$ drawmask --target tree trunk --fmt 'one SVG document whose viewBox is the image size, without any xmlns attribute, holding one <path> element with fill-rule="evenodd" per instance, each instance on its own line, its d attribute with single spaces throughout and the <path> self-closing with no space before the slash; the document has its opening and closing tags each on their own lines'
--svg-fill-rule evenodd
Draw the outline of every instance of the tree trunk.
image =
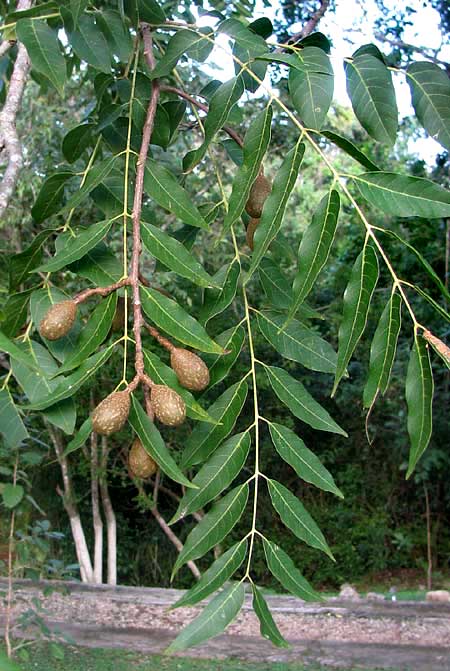
<svg viewBox="0 0 450 671">
<path fill-rule="evenodd" d="M 108 441 L 106 436 L 102 436 L 101 472 L 100 473 L 100 491 L 102 500 L 102 504 L 106 522 L 107 534 L 107 584 L 115 586 L 117 583 L 117 531 L 116 518 L 109 494 L 107 479 Z"/>
<path fill-rule="evenodd" d="M 90 441 L 91 453 L 90 457 L 91 465 L 91 499 L 93 520 L 94 538 L 94 582 L 101 584 L 103 581 L 102 576 L 103 570 L 103 523 L 100 510 L 99 493 L 99 474 L 98 451 L 98 445 L 97 434 L 92 432 Z"/>
</svg>

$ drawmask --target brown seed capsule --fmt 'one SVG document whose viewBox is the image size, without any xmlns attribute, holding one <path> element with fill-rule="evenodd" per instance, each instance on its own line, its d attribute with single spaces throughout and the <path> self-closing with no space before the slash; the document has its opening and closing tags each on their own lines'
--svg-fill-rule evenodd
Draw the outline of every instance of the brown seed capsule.
<svg viewBox="0 0 450 671">
<path fill-rule="evenodd" d="M 186 414 L 186 407 L 184 401 L 179 394 L 170 388 L 164 385 L 154 385 L 151 390 L 151 402 L 154 410 L 155 416 L 162 423 L 169 426 L 177 426 L 184 422 Z"/>
<path fill-rule="evenodd" d="M 130 394 L 125 391 L 120 392 L 114 392 L 104 399 L 95 409 L 92 415 L 92 421 L 93 431 L 102 435 L 110 435 L 120 430 L 124 425 L 128 417 L 130 409 Z"/>
<path fill-rule="evenodd" d="M 76 318 L 77 306 L 73 300 L 65 300 L 50 307 L 41 321 L 39 327 L 40 335 L 48 340 L 54 341 L 64 337 L 69 332 L 73 325 Z"/>
<path fill-rule="evenodd" d="M 252 185 L 245 208 L 247 213 L 254 218 L 260 218 L 264 204 L 271 191 L 272 187 L 271 183 L 263 174 L 259 174 Z"/>
<path fill-rule="evenodd" d="M 247 227 L 246 232 L 246 240 L 249 247 L 253 252 L 254 244 L 254 233 L 260 222 L 260 218 L 251 218 Z"/>
<path fill-rule="evenodd" d="M 124 330 L 125 320 L 125 297 L 119 296 L 117 300 L 117 303 L 115 312 L 111 326 L 111 330 L 115 332 L 122 331 Z"/>
<path fill-rule="evenodd" d="M 193 391 L 200 391 L 204 389 L 208 386 L 210 377 L 208 368 L 202 359 L 194 353 L 182 348 L 175 348 L 171 350 L 171 366 L 176 374 L 181 385 L 186 388 Z"/>
<path fill-rule="evenodd" d="M 136 437 L 131 447 L 128 456 L 128 467 L 133 476 L 140 478 L 145 479 L 153 475 L 158 470 L 158 465 L 154 460 L 147 452 L 143 446 L 140 439 Z"/>
</svg>

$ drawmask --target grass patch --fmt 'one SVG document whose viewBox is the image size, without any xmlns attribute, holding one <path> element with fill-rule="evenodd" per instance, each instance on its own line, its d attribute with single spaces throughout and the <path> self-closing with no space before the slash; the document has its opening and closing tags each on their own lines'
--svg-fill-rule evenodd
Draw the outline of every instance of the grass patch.
<svg viewBox="0 0 450 671">
<path fill-rule="evenodd" d="M 104 649 L 90 649 L 78 647 L 64 647 L 64 659 L 56 660 L 51 656 L 48 645 L 38 644 L 29 648 L 31 659 L 27 662 L 23 661 L 19 663 L 21 671 L 331 671 L 329 667 L 314 665 L 305 666 L 299 662 L 289 663 L 254 663 L 231 660 L 221 661 L 143 654 L 120 650 Z M 340 671 L 358 671 L 355 669 L 347 668 Z M 369 671 L 377 671 L 376 668 Z"/>
</svg>

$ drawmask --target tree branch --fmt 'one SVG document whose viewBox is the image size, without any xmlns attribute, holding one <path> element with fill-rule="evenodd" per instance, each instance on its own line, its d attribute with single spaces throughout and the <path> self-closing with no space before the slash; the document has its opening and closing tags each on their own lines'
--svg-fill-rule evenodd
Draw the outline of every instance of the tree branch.
<svg viewBox="0 0 450 671">
<path fill-rule="evenodd" d="M 0 115 L 0 148 L 4 149 L 7 156 L 7 163 L 0 186 L 0 219 L 4 213 L 14 192 L 20 171 L 23 164 L 23 156 L 21 144 L 16 130 L 16 118 L 20 107 L 30 65 L 28 54 L 24 45 L 19 43 L 18 51 L 4 106 Z M 19 0 L 17 10 L 28 9 L 31 5 L 31 0 Z M 3 42 L 1 48 L 7 50 Z"/>
<path fill-rule="evenodd" d="M 306 23 L 301 30 L 289 38 L 288 44 L 293 44 L 306 37 L 314 31 L 317 25 L 326 12 L 330 4 L 330 0 L 321 0 L 320 5 L 318 9 L 311 17 Z"/>
<path fill-rule="evenodd" d="M 417 46 L 407 43 L 400 39 L 396 39 L 390 38 L 386 36 L 379 32 L 378 32 L 373 35 L 379 41 L 385 43 L 393 47 L 406 50 L 410 50 L 421 54 L 434 63 L 445 67 L 447 71 L 450 69 L 450 63 L 449 63 L 438 58 L 430 52 L 430 50 L 424 47 Z"/>
<path fill-rule="evenodd" d="M 107 584 L 115 586 L 117 583 L 117 525 L 114 511 L 109 493 L 107 471 L 108 457 L 109 449 L 107 436 L 101 436 L 101 458 L 100 481 L 100 490 L 103 508 L 106 522 L 107 534 Z"/>
</svg>

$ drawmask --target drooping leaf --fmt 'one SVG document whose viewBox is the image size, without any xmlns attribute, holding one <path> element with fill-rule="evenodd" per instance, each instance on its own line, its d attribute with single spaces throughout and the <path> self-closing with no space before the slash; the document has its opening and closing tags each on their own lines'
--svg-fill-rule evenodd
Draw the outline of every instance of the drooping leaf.
<svg viewBox="0 0 450 671">
<path fill-rule="evenodd" d="M 56 12 L 58 8 L 56 2 L 51 1 L 40 3 L 39 5 L 31 7 L 27 9 L 18 10 L 10 12 L 6 15 L 4 23 L 9 24 L 18 21 L 23 18 L 33 18 L 40 17 L 49 13 Z"/>
<path fill-rule="evenodd" d="M 18 484 L 6 483 L 2 490 L 2 500 L 3 504 L 6 508 L 11 509 L 15 508 L 22 500 L 25 493 L 24 489 L 22 485 Z"/>
<path fill-rule="evenodd" d="M 115 313 L 117 302 L 117 293 L 113 292 L 98 304 L 92 313 L 88 321 L 82 330 L 77 345 L 77 351 L 65 361 L 58 374 L 64 373 L 75 368 L 88 358 L 101 345 L 108 335 Z"/>
<path fill-rule="evenodd" d="M 216 342 L 222 346 L 227 353 L 222 355 L 207 355 L 205 359 L 210 371 L 210 383 L 208 387 L 209 390 L 220 382 L 226 377 L 238 358 L 245 340 L 245 330 L 239 325 L 227 330 L 215 338 Z"/>
<path fill-rule="evenodd" d="M 408 479 L 412 474 L 420 458 L 426 449 L 430 440 L 432 431 L 432 406 L 434 387 L 433 377 L 427 343 L 422 336 L 416 335 L 410 357 L 406 377 L 405 392 L 408 409 L 408 431 L 410 439 L 410 450 L 408 468 L 406 476 Z"/>
<path fill-rule="evenodd" d="M 273 576 L 277 579 L 284 588 L 294 595 L 305 601 L 321 601 L 322 597 L 314 590 L 296 567 L 291 559 L 282 549 L 272 542 L 266 539 L 263 539 L 264 550 L 268 567 Z"/>
<path fill-rule="evenodd" d="M 146 193 L 159 205 L 175 215 L 185 223 L 191 226 L 203 228 L 208 228 L 207 224 L 199 211 L 192 202 L 192 198 L 178 182 L 169 170 L 154 159 L 148 159 L 146 165 L 144 177 L 144 185 Z"/>
<path fill-rule="evenodd" d="M 223 354 L 223 349 L 210 338 L 204 328 L 192 317 L 173 300 L 150 288 L 141 288 L 141 297 L 143 310 L 151 321 L 164 332 L 171 335 L 179 341 L 199 351 L 212 353 Z"/>
<path fill-rule="evenodd" d="M 57 37 L 57 33 L 50 28 L 44 20 L 38 20 L 30 18 L 21 18 L 16 25 L 17 38 L 26 46 L 33 68 L 47 79 L 56 89 L 60 95 L 62 95 L 66 78 L 66 64 Z"/>
<path fill-rule="evenodd" d="M 150 74 L 152 79 L 168 76 L 180 59 L 186 52 L 190 51 L 195 54 L 199 48 L 211 48 L 212 44 L 206 35 L 189 29 L 183 29 L 176 32 L 170 39 L 164 54 Z"/>
<path fill-rule="evenodd" d="M 427 179 L 380 171 L 363 173 L 352 178 L 361 194 L 367 201 L 387 214 L 408 217 L 416 216 L 428 218 L 450 217 L 450 192 L 442 187 Z"/>
<path fill-rule="evenodd" d="M 257 57 L 267 52 L 268 48 L 264 38 L 258 31 L 258 27 L 261 27 L 260 23 L 253 22 L 247 26 L 240 24 L 238 27 L 237 22 L 232 27 L 231 23 L 237 21 L 234 19 L 229 19 L 227 28 L 227 21 L 223 22 L 219 28 L 221 31 L 226 32 L 235 39 L 235 43 L 232 52 L 234 59 L 234 66 L 236 75 L 241 76 L 246 89 L 251 92 L 255 92 L 259 87 L 265 76 L 267 68 L 267 64 L 262 61 L 258 61 Z M 264 18 L 258 21 L 264 21 Z"/>
<path fill-rule="evenodd" d="M 450 322 L 450 313 L 439 303 L 426 292 L 422 290 L 419 286 L 413 284 L 412 288 L 428 302 L 436 311 L 442 318 L 448 322 Z"/>
<path fill-rule="evenodd" d="M 96 15 L 97 23 L 104 35 L 109 46 L 110 51 L 123 63 L 127 63 L 132 49 L 132 41 L 130 33 L 126 25 L 123 21 L 119 13 L 110 9 L 104 9 Z"/>
<path fill-rule="evenodd" d="M 217 502 L 213 506 L 210 510 L 188 535 L 183 548 L 178 556 L 173 569 L 172 578 L 187 561 L 199 558 L 219 543 L 228 535 L 240 518 L 245 508 L 247 502 L 249 491 L 248 483 L 244 483 L 233 489 Z"/>
<path fill-rule="evenodd" d="M 12 357 L 18 361 L 33 369 L 37 370 L 38 366 L 30 354 L 17 345 L 13 340 L 11 340 L 0 331 L 0 351 L 10 355 Z"/>
<path fill-rule="evenodd" d="M 98 244 L 107 234 L 111 227 L 113 222 L 110 220 L 105 220 L 92 225 L 85 229 L 75 237 L 69 239 L 62 249 L 48 262 L 40 266 L 37 270 L 43 272 L 53 272 L 60 269 L 81 258 Z"/>
<path fill-rule="evenodd" d="M 32 217 L 37 223 L 41 223 L 60 210 L 64 196 L 64 190 L 69 179 L 73 177 L 74 173 L 70 170 L 65 169 L 55 172 L 46 179 L 42 185 L 36 200 L 31 210 Z"/>
<path fill-rule="evenodd" d="M 254 236 L 254 249 L 250 268 L 248 272 L 248 280 L 253 275 L 270 244 L 277 234 L 281 226 L 288 200 L 296 181 L 306 146 L 299 140 L 295 146 L 287 154 L 274 179 L 272 190 L 266 201 L 262 212 L 261 219 Z"/>
<path fill-rule="evenodd" d="M 370 244 L 366 244 L 354 264 L 348 284 L 344 294 L 343 303 L 343 315 L 338 337 L 339 342 L 337 367 L 332 395 L 334 395 L 340 381 L 344 375 L 349 362 L 357 344 L 363 333 L 366 325 L 371 299 L 378 279 L 379 271 L 377 255 L 373 248 Z"/>
<path fill-rule="evenodd" d="M 198 148 L 187 153 L 183 160 L 183 167 L 185 171 L 190 171 L 203 159 L 210 144 L 216 134 L 225 124 L 231 109 L 243 94 L 244 90 L 243 81 L 241 77 L 234 77 L 234 78 L 220 85 L 211 98 L 209 105 L 209 111 L 203 122 L 204 130 L 204 139 L 202 143 Z"/>
<path fill-rule="evenodd" d="M 73 49 L 78 57 L 96 69 L 108 75 L 111 71 L 111 56 L 108 44 L 103 33 L 97 23 L 94 14 L 84 14 L 79 18 L 77 27 L 69 34 L 70 42 Z"/>
<path fill-rule="evenodd" d="M 78 370 L 67 377 L 59 383 L 57 388 L 52 393 L 35 403 L 29 404 L 28 408 L 32 410 L 42 410 L 50 407 L 62 400 L 73 396 L 102 365 L 108 360 L 112 353 L 113 349 L 113 345 L 111 345 L 88 358 L 78 369 Z"/>
<path fill-rule="evenodd" d="M 160 229 L 148 223 L 143 222 L 141 226 L 142 241 L 151 255 L 177 274 L 188 279 L 199 286 L 204 287 L 212 287 L 216 282 L 208 274 L 194 256 L 177 240 Z"/>
<path fill-rule="evenodd" d="M 334 559 L 330 549 L 322 533 L 313 519 L 298 498 L 294 495 L 282 484 L 269 478 L 267 481 L 270 497 L 273 505 L 286 527 L 292 531 L 295 536 L 309 545 L 322 551 L 332 559 Z"/>
<path fill-rule="evenodd" d="M 291 68 L 289 74 L 289 92 L 294 106 L 299 115 L 302 122 L 309 129 L 320 130 L 324 122 L 333 98 L 334 86 L 334 75 L 330 60 L 326 53 L 318 47 L 310 46 L 303 49 L 300 56 L 307 65 L 304 69 Z"/>
<path fill-rule="evenodd" d="M 3 436 L 6 446 L 13 449 L 19 446 L 28 436 L 28 432 L 15 405 L 10 393 L 6 388 L 0 391 L 0 432 Z"/>
<path fill-rule="evenodd" d="M 320 201 L 319 205 L 315 211 L 311 222 L 304 233 L 298 250 L 298 271 L 293 284 L 293 299 L 289 314 L 291 318 L 308 295 L 315 283 L 319 274 L 327 262 L 337 226 L 340 206 L 340 198 L 338 192 L 333 189 Z"/>
<path fill-rule="evenodd" d="M 27 320 L 29 299 L 33 289 L 29 289 L 22 292 L 10 294 L 5 302 L 3 306 L 3 313 L 0 325 L 2 330 L 2 333 L 9 338 L 16 337 Z"/>
<path fill-rule="evenodd" d="M 287 65 L 292 69 L 297 70 L 303 73 L 313 73 L 332 76 L 333 72 L 331 65 L 324 49 L 321 48 L 316 45 L 311 45 L 293 54 L 281 53 L 274 51 L 267 54 L 263 54 L 257 58 L 263 60 L 267 60 L 276 63 L 281 63 Z"/>
<path fill-rule="evenodd" d="M 86 278 L 96 286 L 107 286 L 121 279 L 122 273 L 122 267 L 117 261 L 117 255 L 112 252 L 105 244 L 101 242 L 84 256 L 84 257 L 70 265 L 69 270 L 82 277 Z"/>
<path fill-rule="evenodd" d="M 323 490 L 331 492 L 340 498 L 344 498 L 342 493 L 336 485 L 332 476 L 312 451 L 308 449 L 302 440 L 291 430 L 279 424 L 273 423 L 269 424 L 270 433 L 273 443 L 277 451 L 280 455 L 296 472 L 301 479 L 314 485 Z"/>
<path fill-rule="evenodd" d="M 260 630 L 261 636 L 271 641 L 275 646 L 284 648 L 289 647 L 289 645 L 280 632 L 276 624 L 265 600 L 260 591 L 254 583 L 252 583 L 253 599 L 253 609 L 260 623 Z"/>
<path fill-rule="evenodd" d="M 92 431 L 92 420 L 89 416 L 83 423 L 78 431 L 72 440 L 68 444 L 64 452 L 63 456 L 66 456 L 71 453 L 77 450 L 83 446 Z"/>
<path fill-rule="evenodd" d="M 372 341 L 370 353 L 369 375 L 363 393 L 363 403 L 365 408 L 371 407 L 378 393 L 384 394 L 387 388 L 396 352 L 398 336 L 400 331 L 401 323 L 401 306 L 402 302 L 399 294 L 396 291 L 390 298 L 384 309 L 379 321 Z"/>
<path fill-rule="evenodd" d="M 241 411 L 247 395 L 248 387 L 245 381 L 241 380 L 230 387 L 208 408 L 208 412 L 218 423 L 217 425 L 205 424 L 197 425 L 187 440 L 184 448 L 181 462 L 183 469 L 205 461 L 231 432 Z"/>
<path fill-rule="evenodd" d="M 359 53 L 350 61 L 345 63 L 347 83 L 347 89 L 355 114 L 362 125 L 372 138 L 389 146 L 395 144 L 398 126 L 398 113 L 395 92 L 390 71 L 380 59 L 370 53 Z"/>
<path fill-rule="evenodd" d="M 77 408 L 73 399 L 74 398 L 66 398 L 51 406 L 42 412 L 48 421 L 58 427 L 65 433 L 69 435 L 73 434 L 76 422 L 77 414 Z"/>
<path fill-rule="evenodd" d="M 259 277 L 262 287 L 271 306 L 277 309 L 286 309 L 290 307 L 292 300 L 292 291 L 288 280 L 281 272 L 279 267 L 271 258 L 263 257 L 259 265 Z"/>
<path fill-rule="evenodd" d="M 370 171 L 378 171 L 379 169 L 377 165 L 368 157 L 352 142 L 346 138 L 330 130 L 322 130 L 321 134 L 332 142 Z"/>
<path fill-rule="evenodd" d="M 413 62 L 407 69 L 406 76 L 411 92 L 413 107 L 420 122 L 430 136 L 450 151 L 450 85 L 447 73 L 441 68 L 432 62 Z"/>
<path fill-rule="evenodd" d="M 244 600 L 245 592 L 244 583 L 240 582 L 231 585 L 220 592 L 204 609 L 199 616 L 198 616 L 185 627 L 167 649 L 168 653 L 178 652 L 192 646 L 197 645 L 221 633 L 236 616 L 242 607 Z"/>
<path fill-rule="evenodd" d="M 222 312 L 231 304 L 235 297 L 239 278 L 241 270 L 240 262 L 235 259 L 232 263 L 221 268 L 213 277 L 214 282 L 219 288 L 205 289 L 203 305 L 200 311 L 199 317 L 199 321 L 206 325 L 211 318 Z"/>
<path fill-rule="evenodd" d="M 89 172 L 83 184 L 73 196 L 68 200 L 61 213 L 67 212 L 76 207 L 89 195 L 91 191 L 99 185 L 112 171 L 116 160 L 116 156 L 112 156 L 94 165 Z"/>
<path fill-rule="evenodd" d="M 187 487 L 193 486 L 187 478 L 183 474 L 171 455 L 154 423 L 148 416 L 136 398 L 132 395 L 132 405 L 129 417 L 129 422 L 137 435 L 140 439 L 145 450 L 156 462 L 163 472 L 167 474 L 171 479 Z"/>
<path fill-rule="evenodd" d="M 12 256 L 9 261 L 9 291 L 12 292 L 28 278 L 28 274 L 38 266 L 42 257 L 42 248 L 47 239 L 53 233 L 52 229 L 45 229 L 36 235 L 30 245 L 23 251 Z"/>
<path fill-rule="evenodd" d="M 265 367 L 270 382 L 273 389 L 282 402 L 285 403 L 292 413 L 301 420 L 316 429 L 347 436 L 344 430 L 334 421 L 326 410 L 311 396 L 302 383 L 290 376 L 287 372 L 280 368 L 274 367 Z"/>
<path fill-rule="evenodd" d="M 83 123 L 71 129 L 64 137 L 62 144 L 62 152 L 65 158 L 69 163 L 73 163 L 81 157 L 83 153 L 90 145 L 92 141 L 93 132 L 95 128 L 95 124 L 91 123 Z"/>
<path fill-rule="evenodd" d="M 176 608 L 186 606 L 191 606 L 201 601 L 218 589 L 234 574 L 244 561 L 247 551 L 247 541 L 244 539 L 234 545 L 217 559 L 203 574 L 198 582 L 177 601 L 171 608 Z"/>
<path fill-rule="evenodd" d="M 227 233 L 231 227 L 239 218 L 244 210 L 252 185 L 259 173 L 262 161 L 269 145 L 271 134 L 271 126 L 273 111 L 271 105 L 268 105 L 251 123 L 245 136 L 243 150 L 243 164 L 238 170 L 233 182 L 232 192 L 229 201 L 229 207 L 223 225 L 223 234 Z"/>
<path fill-rule="evenodd" d="M 199 489 L 187 491 L 179 503 L 178 508 L 170 522 L 171 525 L 187 515 L 202 508 L 227 488 L 241 470 L 249 453 L 250 445 L 250 435 L 248 431 L 232 436 L 216 449 L 212 456 L 203 466 L 193 479 L 191 484 L 196 485 Z"/>
<path fill-rule="evenodd" d="M 302 325 L 296 320 L 291 320 L 288 325 L 284 328 L 285 319 L 284 315 L 271 312 L 257 312 L 257 318 L 258 326 L 261 332 L 271 345 L 285 358 L 299 362 L 308 369 L 328 373 L 334 373 L 336 369 L 337 356 L 332 347 L 315 332 Z"/>
</svg>

